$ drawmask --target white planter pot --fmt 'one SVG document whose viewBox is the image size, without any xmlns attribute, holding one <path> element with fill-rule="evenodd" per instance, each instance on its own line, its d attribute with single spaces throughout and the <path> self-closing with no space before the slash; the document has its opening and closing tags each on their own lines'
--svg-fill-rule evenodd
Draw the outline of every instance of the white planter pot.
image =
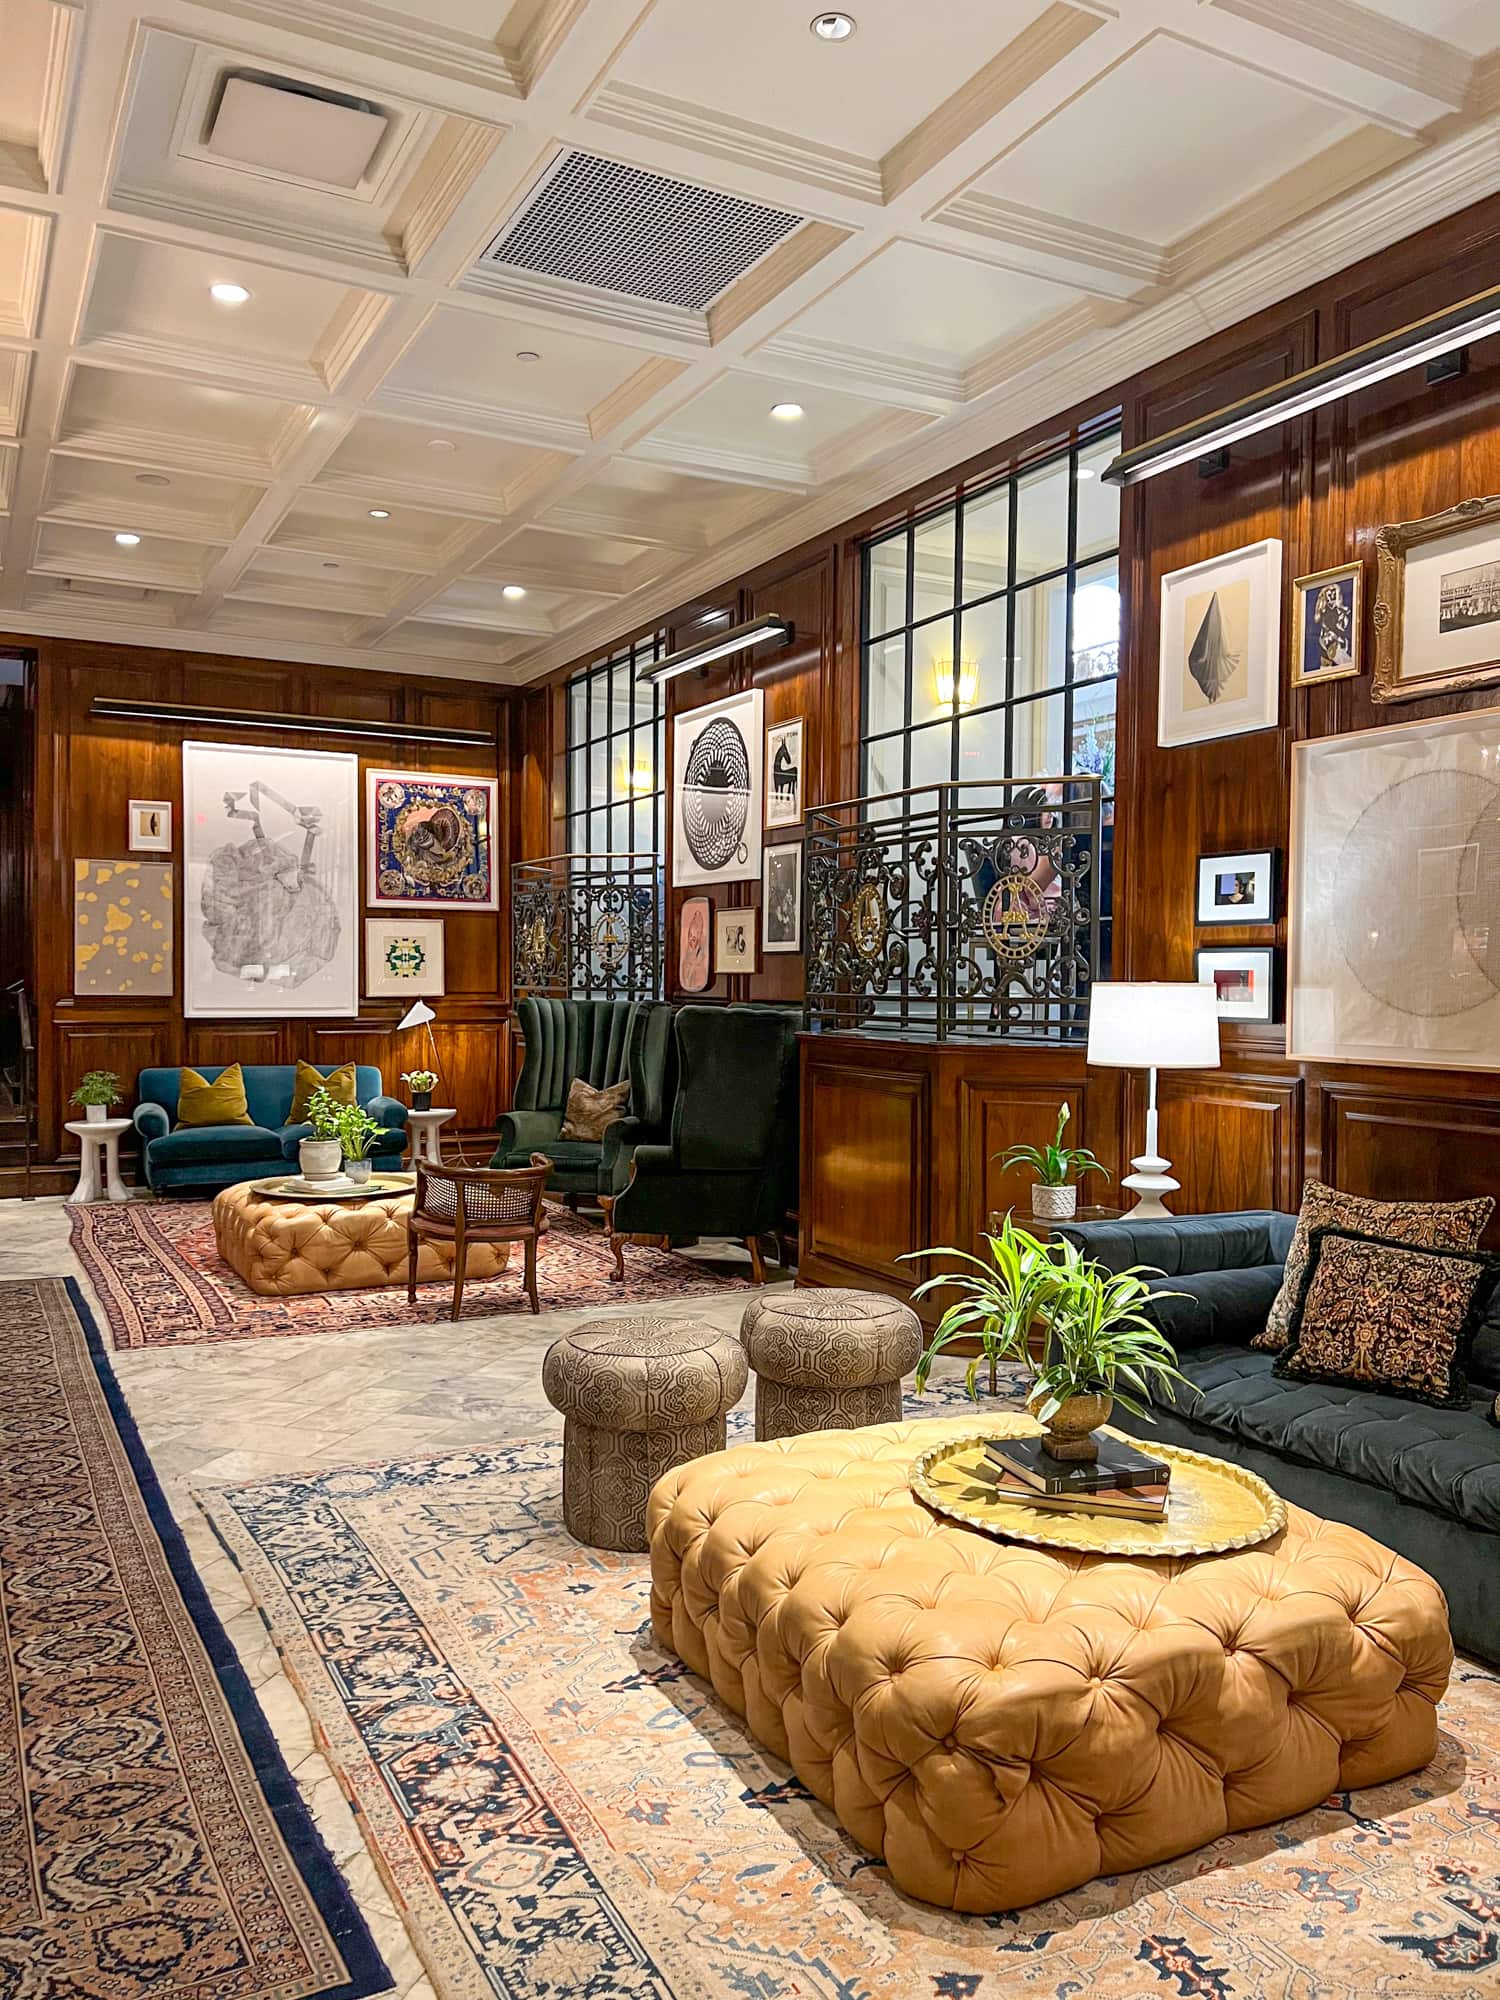
<svg viewBox="0 0 1500 2000">
<path fill-rule="evenodd" d="M 373 1162 L 367 1157 L 356 1159 L 345 1159 L 344 1170 L 351 1183 L 359 1184 L 367 1182 L 371 1176 Z"/>
<path fill-rule="evenodd" d="M 338 1176 L 342 1162 L 342 1148 L 337 1140 L 306 1139 L 300 1142 L 298 1152 L 301 1173 L 308 1179 L 328 1179 Z"/>
<path fill-rule="evenodd" d="M 1077 1198 L 1077 1185 L 1070 1184 L 1055 1186 L 1037 1183 L 1032 1186 L 1031 1193 L 1033 1217 L 1050 1221 L 1072 1220 L 1076 1212 Z"/>
<path fill-rule="evenodd" d="M 102 1123 L 108 1118 L 109 1107 L 99 1104 L 89 1104 L 84 1107 L 87 1123 Z"/>
</svg>

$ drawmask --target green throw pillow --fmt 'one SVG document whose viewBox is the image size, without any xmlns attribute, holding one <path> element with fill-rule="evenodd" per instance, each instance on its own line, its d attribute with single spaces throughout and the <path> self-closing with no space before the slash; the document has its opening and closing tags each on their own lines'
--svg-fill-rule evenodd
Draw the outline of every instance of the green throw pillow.
<svg viewBox="0 0 1500 2000">
<path fill-rule="evenodd" d="M 216 1080 L 210 1083 L 196 1070 L 185 1066 L 180 1073 L 177 1129 L 254 1123 L 249 1116 L 241 1064 L 236 1062 L 223 1070 Z"/>
<path fill-rule="evenodd" d="M 336 1104 L 352 1106 L 356 1101 L 356 1064 L 350 1061 L 332 1070 L 326 1077 L 313 1065 L 298 1058 L 292 1103 L 287 1120 L 288 1126 L 306 1122 L 308 1101 L 318 1089 L 325 1089 Z"/>
</svg>

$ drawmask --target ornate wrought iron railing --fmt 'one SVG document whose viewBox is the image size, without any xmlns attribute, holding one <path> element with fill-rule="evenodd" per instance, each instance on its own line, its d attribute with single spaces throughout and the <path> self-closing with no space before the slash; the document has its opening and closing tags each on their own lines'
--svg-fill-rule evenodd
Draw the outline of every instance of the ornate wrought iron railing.
<svg viewBox="0 0 1500 2000">
<path fill-rule="evenodd" d="M 1059 779 L 987 780 L 939 785 L 853 800 L 808 811 L 805 856 L 807 1005 L 812 1026 L 955 1039 L 1078 1040 L 1085 1035 L 1100 938 L 1101 829 L 1100 780 L 1082 775 Z"/>
<path fill-rule="evenodd" d="M 661 996 L 663 961 L 663 885 L 659 860 L 653 853 L 609 855 L 563 854 L 511 865 L 512 975 L 515 996 L 649 999 Z"/>
</svg>

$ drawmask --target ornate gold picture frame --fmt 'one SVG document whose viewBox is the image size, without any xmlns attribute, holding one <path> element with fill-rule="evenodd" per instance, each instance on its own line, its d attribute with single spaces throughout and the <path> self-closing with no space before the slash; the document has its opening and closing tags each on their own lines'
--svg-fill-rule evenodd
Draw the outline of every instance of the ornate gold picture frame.
<svg viewBox="0 0 1500 2000">
<path fill-rule="evenodd" d="M 1469 499 L 1439 514 L 1382 527 L 1376 535 L 1377 584 L 1372 616 L 1375 648 L 1371 690 L 1374 700 L 1385 703 L 1467 691 L 1500 683 L 1500 497 Z"/>
</svg>

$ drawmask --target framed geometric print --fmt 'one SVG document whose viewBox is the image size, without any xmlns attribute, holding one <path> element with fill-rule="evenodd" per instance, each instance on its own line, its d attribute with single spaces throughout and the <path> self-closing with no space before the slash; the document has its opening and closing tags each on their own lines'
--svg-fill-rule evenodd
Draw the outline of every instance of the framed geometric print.
<svg viewBox="0 0 1500 2000">
<path fill-rule="evenodd" d="M 496 780 L 454 775 L 371 769 L 367 774 L 368 836 L 367 902 L 377 909 L 495 911 L 499 905 L 499 885 L 494 842 L 497 811 Z"/>
<path fill-rule="evenodd" d="M 758 687 L 674 717 L 672 811 L 672 878 L 675 886 L 702 885 L 760 879 L 762 849 L 763 691 Z"/>
<path fill-rule="evenodd" d="M 378 917 L 365 919 L 366 971 L 365 991 L 371 998 L 440 997 L 444 994 L 444 920 L 427 918 Z"/>
</svg>

